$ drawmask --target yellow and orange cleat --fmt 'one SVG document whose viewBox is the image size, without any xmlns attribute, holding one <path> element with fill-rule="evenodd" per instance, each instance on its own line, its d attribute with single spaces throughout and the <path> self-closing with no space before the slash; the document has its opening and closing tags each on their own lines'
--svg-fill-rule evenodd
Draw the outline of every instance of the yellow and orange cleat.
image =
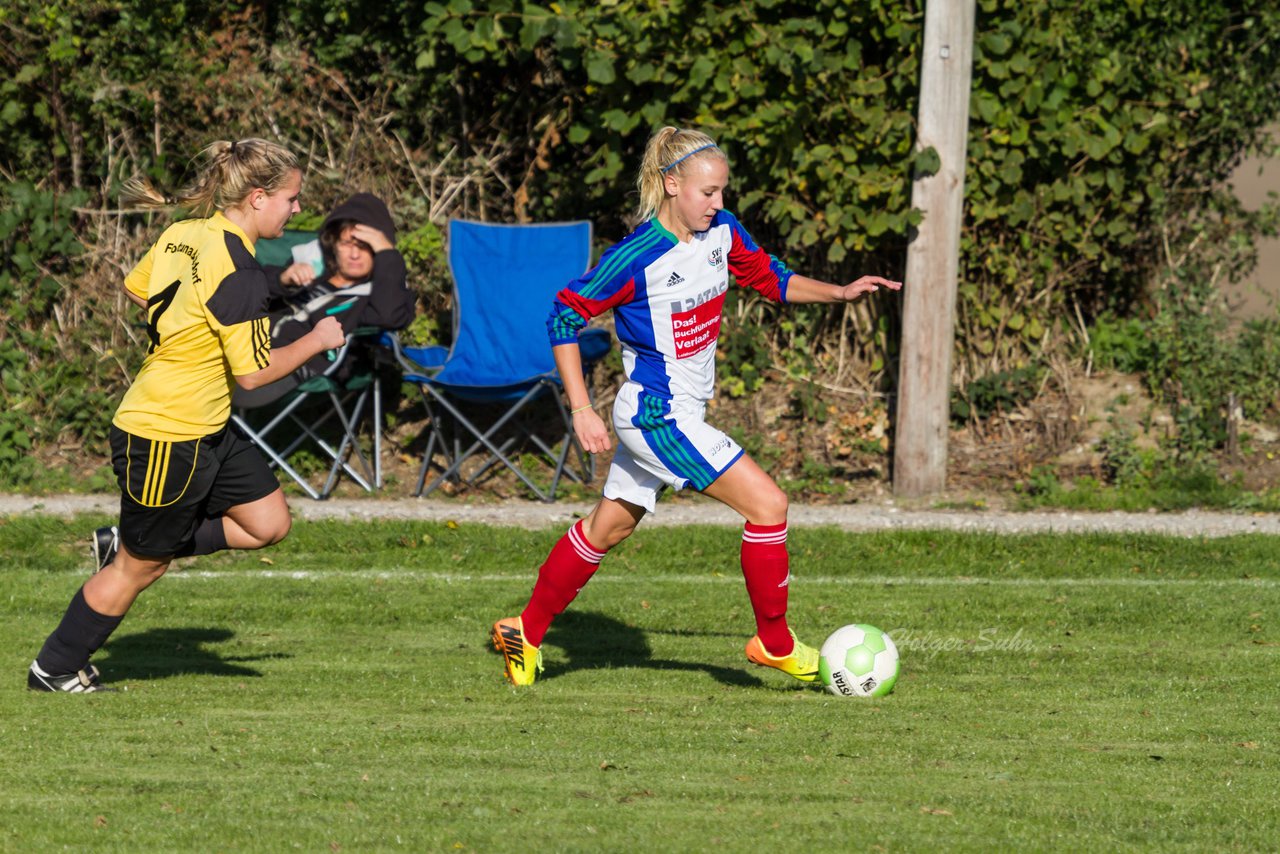
<svg viewBox="0 0 1280 854">
<path fill-rule="evenodd" d="M 512 685 L 525 686 L 533 684 L 537 675 L 543 668 L 541 652 L 539 648 L 525 642 L 521 617 L 501 619 L 494 624 L 491 633 L 491 640 L 495 649 L 504 656 L 504 675 Z"/>
<path fill-rule="evenodd" d="M 747 644 L 745 650 L 746 656 L 752 663 L 777 669 L 803 682 L 816 682 L 819 677 L 819 651 L 802 643 L 797 639 L 795 633 L 790 631 L 795 645 L 791 653 L 782 657 L 776 657 L 768 653 L 758 636 L 754 636 Z"/>
</svg>

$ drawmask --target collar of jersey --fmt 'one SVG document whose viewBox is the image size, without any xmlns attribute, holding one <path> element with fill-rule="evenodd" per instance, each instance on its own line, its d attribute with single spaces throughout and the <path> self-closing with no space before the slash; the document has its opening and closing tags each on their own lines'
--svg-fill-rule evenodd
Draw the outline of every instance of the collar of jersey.
<svg viewBox="0 0 1280 854">
<path fill-rule="evenodd" d="M 653 228 L 660 234 L 668 238 L 674 244 L 681 244 L 680 240 L 660 222 L 657 216 L 653 216 L 649 221 Z"/>
<path fill-rule="evenodd" d="M 243 230 L 223 214 L 222 211 L 215 211 L 211 221 L 216 228 L 231 232 L 241 238 L 242 241 L 251 254 L 256 257 L 256 246 L 247 236 Z"/>
</svg>

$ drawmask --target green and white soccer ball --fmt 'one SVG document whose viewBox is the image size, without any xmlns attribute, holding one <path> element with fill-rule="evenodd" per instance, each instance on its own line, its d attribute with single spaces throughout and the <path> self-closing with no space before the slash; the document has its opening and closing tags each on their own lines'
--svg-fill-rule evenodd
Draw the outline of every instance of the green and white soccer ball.
<svg viewBox="0 0 1280 854">
<path fill-rule="evenodd" d="M 855 624 L 842 627 L 831 634 L 820 648 L 819 675 L 829 691 L 839 696 L 878 697 L 886 695 L 893 690 L 899 671 L 899 657 L 897 649 L 889 635 L 870 625 Z"/>
</svg>

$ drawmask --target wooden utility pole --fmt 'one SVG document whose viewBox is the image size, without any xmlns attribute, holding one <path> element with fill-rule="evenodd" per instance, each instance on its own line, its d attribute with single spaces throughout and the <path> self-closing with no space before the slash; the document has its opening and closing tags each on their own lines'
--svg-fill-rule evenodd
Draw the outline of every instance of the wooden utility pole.
<svg viewBox="0 0 1280 854">
<path fill-rule="evenodd" d="M 915 176 L 911 206 L 924 212 L 924 220 L 909 245 L 903 292 L 903 327 L 895 430 L 894 493 L 913 498 L 940 492 L 945 488 L 951 370 L 964 180 L 975 10 L 975 0 L 927 0 L 920 86 L 917 151 L 932 147 L 940 158 L 940 167 L 935 174 Z"/>
</svg>

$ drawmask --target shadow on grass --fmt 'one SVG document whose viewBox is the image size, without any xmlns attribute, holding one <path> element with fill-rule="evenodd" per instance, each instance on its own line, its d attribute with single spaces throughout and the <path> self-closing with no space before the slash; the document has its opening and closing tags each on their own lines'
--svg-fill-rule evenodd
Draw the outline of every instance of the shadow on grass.
<svg viewBox="0 0 1280 854">
<path fill-rule="evenodd" d="M 561 615 L 550 628 L 544 641 L 561 648 L 565 656 L 552 656 L 541 678 L 552 678 L 560 674 L 584 669 L 640 667 L 654 669 L 704 672 L 723 684 L 744 687 L 762 687 L 765 682 L 739 668 L 718 666 L 713 664 L 654 658 L 644 631 L 602 614 L 580 611 L 568 611 Z"/>
<path fill-rule="evenodd" d="M 225 628 L 190 628 L 151 629 L 137 634 L 129 634 L 110 639 L 95 662 L 104 673 L 109 673 L 112 680 L 132 679 L 137 680 L 159 679 L 186 674 L 259 678 L 263 673 L 240 663 L 290 657 L 284 653 L 271 653 L 249 656 L 222 656 L 204 645 L 228 642 L 235 633 Z"/>
</svg>

